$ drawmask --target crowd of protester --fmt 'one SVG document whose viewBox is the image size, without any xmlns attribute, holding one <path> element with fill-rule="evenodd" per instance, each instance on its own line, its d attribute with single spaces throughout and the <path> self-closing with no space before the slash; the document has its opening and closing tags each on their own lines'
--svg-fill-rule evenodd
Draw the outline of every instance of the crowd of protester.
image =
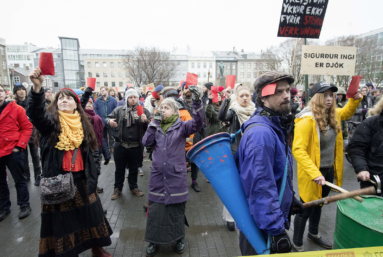
<svg viewBox="0 0 383 257">
<path fill-rule="evenodd" d="M 271 237 L 271 253 L 304 251 L 303 238 L 307 220 L 309 220 L 308 239 L 327 249 L 333 246 L 319 235 L 321 206 L 303 209 L 303 203 L 329 196 L 330 189 L 324 182 L 334 182 L 341 187 L 343 179 L 343 155 L 346 144 L 361 187 L 371 186 L 366 181 L 376 174 L 383 180 L 383 162 L 376 151 L 383 140 L 383 135 L 378 128 L 382 126 L 383 104 L 381 91 L 369 83 L 351 98 L 346 99 L 346 89 L 322 81 L 310 83 L 308 91 L 298 92 L 292 74 L 276 71 L 266 72 L 255 81 L 253 89 L 239 83 L 227 88 L 209 82 L 204 85 L 186 85 L 185 81 L 177 87 L 159 85 L 136 88 L 129 83 L 124 92 L 116 92 L 114 88 L 101 87 L 97 94 L 90 86 L 72 90 L 65 88 L 53 94 L 52 90 L 41 86 L 44 78 L 38 67 L 29 74 L 33 84 L 28 91 L 25 85 L 16 84 L 10 93 L 0 85 L 0 177 L 0 222 L 11 212 L 6 166 L 14 180 L 17 193 L 17 203 L 20 207 L 19 219 L 27 218 L 32 211 L 29 202 L 28 181 L 33 180 L 35 186 L 40 186 L 42 179 L 72 173 L 75 193 L 71 199 L 53 204 L 42 203 L 39 256 L 75 256 L 90 248 L 94 256 L 112 256 L 102 248 L 110 245 L 112 232 L 98 195 L 104 191 L 98 184 L 103 159 L 106 166 L 113 157 L 115 167 L 112 200 L 117 200 L 122 193 L 126 176 L 131 194 L 140 198 L 145 194 L 138 186 L 138 175 L 144 176 L 143 162 L 146 155 L 151 161 L 148 202 L 143 205 L 148 216 L 145 239 L 148 243 L 146 256 L 154 256 L 161 245 L 176 242 L 176 252 L 181 254 L 186 250 L 185 228 L 188 224 L 185 212 L 188 199 L 188 183 L 187 172 L 191 173 L 191 188 L 198 193 L 201 189 L 197 182 L 199 169 L 196 164 L 186 158 L 186 153 L 197 143 L 209 136 L 225 132 L 235 135 L 236 140 L 231 146 L 231 153 L 235 155 L 243 188 L 248 199 L 250 213 L 266 238 Z M 258 254 L 240 230 L 239 245 L 243 255 Z M 297 161 L 299 194 L 294 194 L 292 181 L 293 157 Z M 235 231 L 235 221 L 224 205 L 222 215 L 229 231 Z M 350 120 L 365 125 L 357 127 L 352 140 L 348 138 Z M 290 227 L 291 215 L 295 215 L 292 243 L 285 230 Z M 281 187 L 282 176 L 287 173 L 286 186 Z M 272 85 L 276 86 L 268 95 L 265 90 Z M 29 166 L 29 154 L 33 164 L 32 176 Z"/>
</svg>

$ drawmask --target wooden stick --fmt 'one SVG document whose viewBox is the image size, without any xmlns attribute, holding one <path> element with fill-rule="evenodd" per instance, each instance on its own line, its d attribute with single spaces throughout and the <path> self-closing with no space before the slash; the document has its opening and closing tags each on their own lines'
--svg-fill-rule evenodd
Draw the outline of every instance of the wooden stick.
<svg viewBox="0 0 383 257">
<path fill-rule="evenodd" d="M 293 69 L 295 61 L 296 53 L 299 40 L 299 38 L 297 38 L 296 44 L 294 52 L 292 64 L 291 71 L 290 73 L 293 74 Z"/>
<path fill-rule="evenodd" d="M 369 188 L 365 188 L 349 192 L 343 193 L 336 195 L 324 198 L 309 202 L 303 204 L 304 208 L 308 208 L 316 206 L 322 204 L 329 204 L 329 203 L 358 196 L 363 195 L 375 195 L 376 191 L 374 187 L 367 187 Z"/>
<path fill-rule="evenodd" d="M 326 182 L 325 181 L 326 185 L 332 188 L 341 192 L 342 193 L 347 193 L 348 191 L 331 183 L 327 181 Z M 352 197 L 356 200 L 360 202 L 364 201 L 362 200 L 364 199 L 358 196 L 354 196 L 356 197 Z"/>
</svg>

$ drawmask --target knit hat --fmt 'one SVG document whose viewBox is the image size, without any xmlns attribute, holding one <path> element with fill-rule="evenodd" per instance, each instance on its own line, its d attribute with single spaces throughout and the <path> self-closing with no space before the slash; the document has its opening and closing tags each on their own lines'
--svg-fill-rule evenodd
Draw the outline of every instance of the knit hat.
<svg viewBox="0 0 383 257">
<path fill-rule="evenodd" d="M 211 82 L 209 82 L 204 85 L 208 90 L 211 90 L 211 88 L 213 85 L 213 83 Z"/>
<path fill-rule="evenodd" d="M 165 87 L 161 92 L 161 94 L 163 95 L 163 99 L 164 98 L 172 97 L 176 99 L 178 98 L 178 92 L 176 88 L 172 87 Z"/>
<path fill-rule="evenodd" d="M 75 92 L 78 97 L 80 95 L 85 93 L 82 91 L 83 90 L 78 89 L 74 89 L 73 91 Z"/>
<path fill-rule="evenodd" d="M 223 86 L 219 86 L 218 89 L 219 92 L 222 92 L 225 88 Z"/>
<path fill-rule="evenodd" d="M 372 83 L 367 83 L 366 86 L 368 87 L 372 87 L 372 89 L 375 89 Z"/>
<path fill-rule="evenodd" d="M 186 84 L 186 82 L 185 80 L 182 84 L 182 89 L 183 91 Z"/>
<path fill-rule="evenodd" d="M 157 100 L 159 100 L 159 93 L 157 93 L 164 89 L 164 87 L 161 83 L 160 85 L 158 85 L 152 93 L 152 96 Z"/>
<path fill-rule="evenodd" d="M 298 91 L 296 88 L 291 88 L 290 90 L 290 94 L 294 96 L 297 95 Z"/>
<path fill-rule="evenodd" d="M 73 92 L 75 91 L 69 88 L 63 88 L 58 91 L 67 90 L 72 91 L 76 96 L 77 101 L 80 105 L 81 104 L 80 99 L 79 99 L 77 94 L 75 93 L 77 92 Z"/>
<path fill-rule="evenodd" d="M 129 88 L 125 93 L 125 99 L 126 103 L 128 101 L 128 97 L 134 95 L 136 95 L 139 99 L 139 95 L 137 91 L 133 88 Z"/>
<path fill-rule="evenodd" d="M 25 86 L 20 83 L 16 83 L 18 84 L 15 84 L 13 90 L 13 94 L 16 94 L 17 90 L 22 89 L 26 91 L 26 90 Z"/>
</svg>

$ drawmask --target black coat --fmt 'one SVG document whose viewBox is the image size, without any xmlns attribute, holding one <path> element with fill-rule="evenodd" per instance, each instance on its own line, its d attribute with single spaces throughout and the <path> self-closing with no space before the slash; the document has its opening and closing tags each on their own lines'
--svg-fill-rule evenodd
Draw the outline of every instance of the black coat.
<svg viewBox="0 0 383 257">
<path fill-rule="evenodd" d="M 222 104 L 218 114 L 218 119 L 222 121 L 223 122 L 230 122 L 230 125 L 228 133 L 233 134 L 234 134 L 241 128 L 240 123 L 238 119 L 238 117 L 236 113 L 233 109 L 229 109 L 230 104 L 231 100 L 230 98 L 226 98 Z M 238 133 L 240 134 L 237 134 L 235 143 L 231 145 L 231 149 L 233 154 L 236 152 L 239 146 L 241 138 L 242 138 L 242 133 Z"/>
<path fill-rule="evenodd" d="M 369 171 L 371 175 L 378 175 L 383 178 L 383 112 L 382 114 L 368 118 L 361 123 L 356 129 L 354 134 L 351 139 L 348 146 L 348 153 L 351 158 L 354 169 L 356 173 L 363 171 Z"/>
<path fill-rule="evenodd" d="M 63 159 L 65 150 L 60 150 L 56 148 L 49 142 L 49 138 L 54 128 L 54 122 L 52 116 L 46 112 L 45 99 L 45 93 L 43 87 L 39 93 L 36 93 L 31 90 L 29 93 L 28 98 L 27 114 L 35 128 L 39 131 L 40 135 L 41 160 L 42 162 L 42 177 L 53 177 L 58 175 L 68 173 L 62 169 Z M 80 146 L 84 167 L 88 195 L 96 191 L 97 183 L 97 171 L 92 153 L 89 148 L 90 147 L 83 144 Z"/>
</svg>

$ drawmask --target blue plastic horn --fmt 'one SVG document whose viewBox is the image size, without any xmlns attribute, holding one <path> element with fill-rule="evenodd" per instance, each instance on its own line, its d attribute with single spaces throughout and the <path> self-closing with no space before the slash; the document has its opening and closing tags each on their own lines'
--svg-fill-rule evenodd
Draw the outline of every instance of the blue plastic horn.
<svg viewBox="0 0 383 257">
<path fill-rule="evenodd" d="M 187 156 L 190 160 L 196 164 L 209 181 L 225 206 L 231 214 L 240 230 L 242 231 L 258 254 L 267 254 L 267 246 L 263 235 L 250 214 L 248 203 L 240 181 L 239 174 L 230 146 L 230 135 L 227 133 L 219 133 L 208 137 L 196 144 L 188 151 Z"/>
</svg>

